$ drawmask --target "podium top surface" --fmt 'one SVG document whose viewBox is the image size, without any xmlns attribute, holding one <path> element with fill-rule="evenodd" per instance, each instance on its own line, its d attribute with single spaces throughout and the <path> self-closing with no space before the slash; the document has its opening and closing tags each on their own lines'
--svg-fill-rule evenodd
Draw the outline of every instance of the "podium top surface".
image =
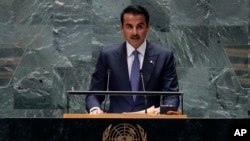
<svg viewBox="0 0 250 141">
<path fill-rule="evenodd" d="M 98 118 L 99 119 L 186 119 L 187 117 L 187 115 L 162 115 L 146 114 L 63 114 L 63 118 L 80 118 L 87 119 L 85 118 L 92 119 L 92 118 L 94 119 Z"/>
<path fill-rule="evenodd" d="M 99 95 L 135 95 L 133 94 L 140 95 L 144 95 L 146 94 L 148 96 L 155 96 L 166 95 L 164 94 L 168 95 L 172 95 L 181 96 L 184 94 L 182 92 L 178 92 L 162 91 L 76 91 L 72 90 L 74 91 L 67 91 L 68 94 L 81 95 L 86 95 L 90 94 Z"/>
</svg>

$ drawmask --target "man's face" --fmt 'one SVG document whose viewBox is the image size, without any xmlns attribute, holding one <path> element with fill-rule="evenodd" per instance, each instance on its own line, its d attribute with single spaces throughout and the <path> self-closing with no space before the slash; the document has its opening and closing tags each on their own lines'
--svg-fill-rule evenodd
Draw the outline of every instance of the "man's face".
<svg viewBox="0 0 250 141">
<path fill-rule="evenodd" d="M 122 31 L 125 38 L 128 42 L 130 44 L 134 47 L 137 48 L 143 43 L 146 37 L 147 33 L 149 30 L 149 26 L 146 22 L 145 16 L 141 14 L 134 15 L 132 14 L 124 14 L 123 19 L 124 21 L 122 25 L 121 26 L 121 31 Z"/>
</svg>

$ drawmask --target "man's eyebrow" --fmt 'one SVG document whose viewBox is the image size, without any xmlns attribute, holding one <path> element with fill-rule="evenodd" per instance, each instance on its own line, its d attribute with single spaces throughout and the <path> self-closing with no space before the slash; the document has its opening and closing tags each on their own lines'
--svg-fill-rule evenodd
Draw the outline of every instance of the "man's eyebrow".
<svg viewBox="0 0 250 141">
<path fill-rule="evenodd" d="M 127 23 L 124 25 L 131 25 L 133 24 Z"/>
<path fill-rule="evenodd" d="M 138 25 L 145 25 L 143 22 L 141 23 L 136 24 Z M 127 23 L 124 25 L 131 25 L 133 24 Z"/>
<path fill-rule="evenodd" d="M 143 22 L 138 24 L 136 25 L 145 25 Z"/>
</svg>

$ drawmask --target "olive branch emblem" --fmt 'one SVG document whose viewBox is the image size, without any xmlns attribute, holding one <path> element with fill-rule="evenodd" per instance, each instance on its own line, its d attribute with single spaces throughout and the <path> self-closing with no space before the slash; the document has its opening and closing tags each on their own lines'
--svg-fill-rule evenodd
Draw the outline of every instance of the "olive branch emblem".
<svg viewBox="0 0 250 141">
<path fill-rule="evenodd" d="M 112 123 L 111 125 L 109 125 L 106 129 L 103 134 L 102 141 L 108 141 L 108 139 L 111 127 L 112 127 Z"/>
<path fill-rule="evenodd" d="M 120 135 L 125 132 L 125 130 L 130 132 L 130 133 L 135 135 L 136 136 L 140 138 L 140 141 L 147 141 L 147 135 L 143 128 L 139 125 L 137 123 L 137 128 L 136 128 L 133 126 L 129 124 L 125 123 L 123 124 L 121 124 L 114 127 L 114 130 L 111 123 L 108 127 L 107 127 L 103 133 L 102 140 L 103 141 L 109 141 L 109 139 L 114 140 L 120 140 L 121 138 L 121 137 L 127 141 L 128 138 L 129 141 L 133 141 L 134 139 L 129 136 L 116 136 L 119 138 L 111 138 L 114 136 L 110 137 L 110 135 L 114 132 L 119 134 Z M 120 131 L 117 129 L 122 126 L 126 127 L 126 128 Z"/>
<path fill-rule="evenodd" d="M 141 135 L 142 141 L 147 141 L 147 135 L 143 128 L 141 126 L 137 124 L 137 126 Z"/>
</svg>

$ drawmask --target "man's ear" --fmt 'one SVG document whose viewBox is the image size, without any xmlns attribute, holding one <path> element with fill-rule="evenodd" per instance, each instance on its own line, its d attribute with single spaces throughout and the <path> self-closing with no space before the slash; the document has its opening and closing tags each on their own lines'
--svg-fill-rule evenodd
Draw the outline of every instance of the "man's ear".
<svg viewBox="0 0 250 141">
<path fill-rule="evenodd" d="M 120 24 L 120 29 L 122 33 L 123 31 L 123 26 L 124 25 Z"/>
<path fill-rule="evenodd" d="M 147 29 L 147 33 L 149 31 L 151 26 L 150 26 L 149 22 L 147 26 L 148 26 Z"/>
</svg>

